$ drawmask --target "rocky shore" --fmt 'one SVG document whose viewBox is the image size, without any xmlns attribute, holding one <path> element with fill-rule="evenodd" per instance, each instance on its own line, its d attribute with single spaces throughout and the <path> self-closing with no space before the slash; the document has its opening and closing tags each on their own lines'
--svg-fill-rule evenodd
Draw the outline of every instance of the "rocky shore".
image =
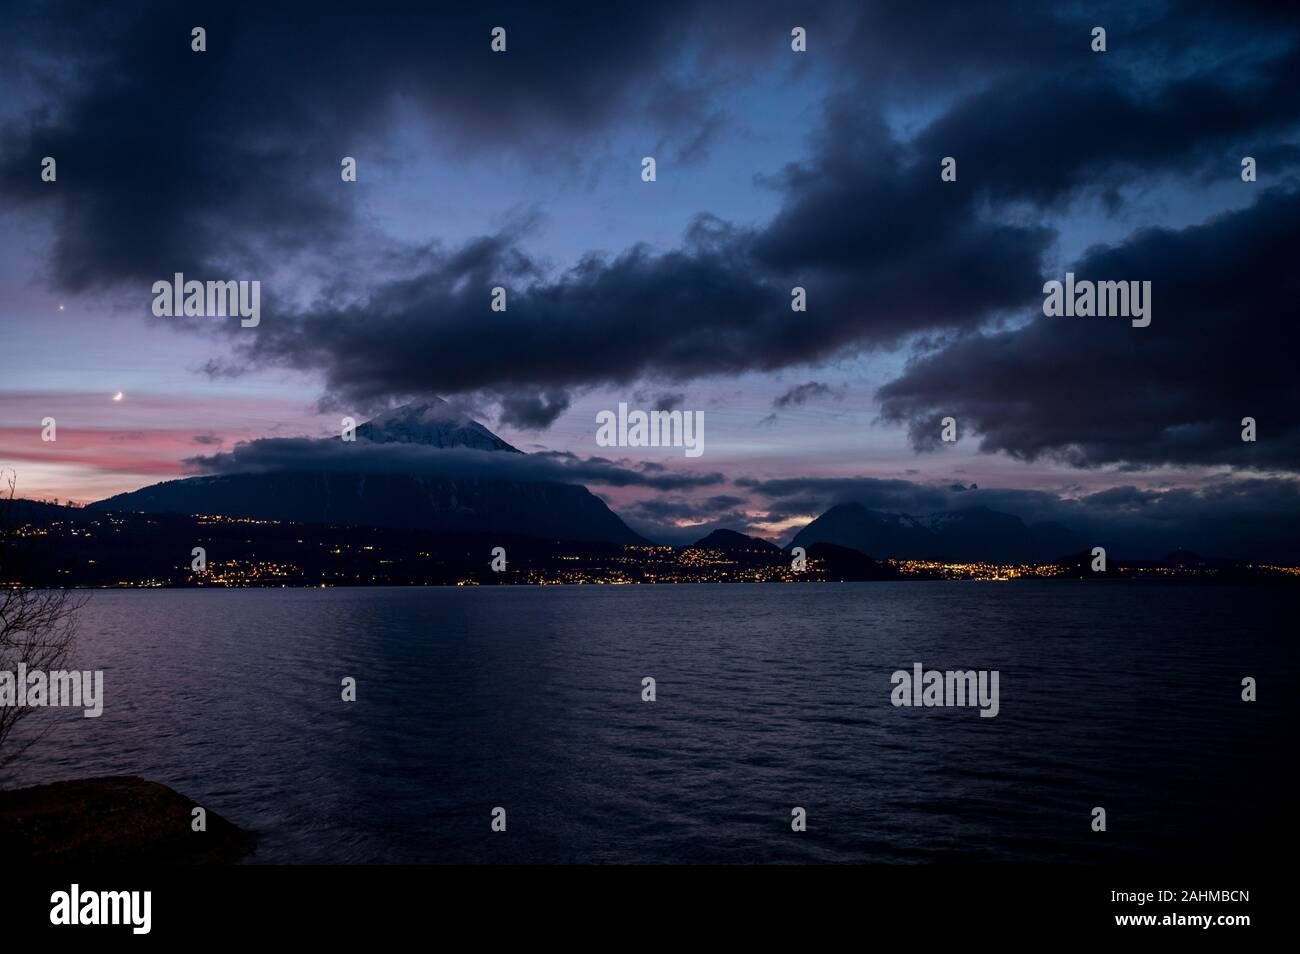
<svg viewBox="0 0 1300 954">
<path fill-rule="evenodd" d="M 231 823 L 206 806 L 206 831 L 193 831 L 193 810 L 198 804 L 165 785 L 130 775 L 70 781 L 0 792 L 0 855 L 7 863 L 74 864 L 220 864 L 238 861 L 254 851 L 257 836 Z"/>
</svg>

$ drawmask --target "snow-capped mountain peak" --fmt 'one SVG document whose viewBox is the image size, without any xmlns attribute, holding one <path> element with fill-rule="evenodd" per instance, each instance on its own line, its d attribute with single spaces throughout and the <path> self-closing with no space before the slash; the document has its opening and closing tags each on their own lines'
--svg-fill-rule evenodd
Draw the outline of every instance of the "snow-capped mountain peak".
<svg viewBox="0 0 1300 954">
<path fill-rule="evenodd" d="M 497 450 L 522 453 L 466 414 L 457 411 L 443 399 L 434 398 L 430 401 L 410 404 L 385 412 L 357 427 L 357 437 L 379 443 L 409 443 L 443 448 L 464 447 L 482 450 Z"/>
</svg>

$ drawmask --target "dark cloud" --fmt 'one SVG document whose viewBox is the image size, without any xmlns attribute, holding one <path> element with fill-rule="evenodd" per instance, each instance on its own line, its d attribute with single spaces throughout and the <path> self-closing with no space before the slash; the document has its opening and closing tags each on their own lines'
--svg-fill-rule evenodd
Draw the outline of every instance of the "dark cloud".
<svg viewBox="0 0 1300 954">
<path fill-rule="evenodd" d="M 500 399 L 500 418 L 502 422 L 522 429 L 546 429 L 569 407 L 571 402 L 568 394 L 562 390 L 553 390 L 544 394 L 516 395 L 507 395 Z"/>
<path fill-rule="evenodd" d="M 665 83 L 656 66 L 682 48 L 681 24 L 691 5 L 677 2 L 570 7 L 560 16 L 535 4 L 451 5 L 433 11 L 426 3 L 385 3 L 361 9 L 342 1 L 313 4 L 311 11 L 254 2 L 209 4 L 127 3 L 101 8 L 71 3 L 6 3 L 3 10 L 6 71 L 28 108 L 10 103 L 0 137 L 0 197 L 36 208 L 56 225 L 52 278 L 60 288 L 79 291 L 170 274 L 244 270 L 261 277 L 303 255 L 321 256 L 367 232 L 351 202 L 360 189 L 339 189 L 339 161 L 344 154 L 377 163 L 386 137 L 406 115 L 421 115 L 447 146 L 473 151 L 509 149 L 530 160 L 577 161 L 586 138 L 614 122 L 644 120 L 661 136 L 676 130 L 675 113 L 663 108 Z M 57 190 L 39 180 L 40 159 L 50 154 L 60 163 Z M 490 30 L 507 24 L 510 49 L 503 55 L 490 52 Z M 705 148 L 692 113 L 683 134 L 688 152 Z M 207 28 L 207 53 L 191 52 L 190 31 L 197 24 Z M 695 108 L 708 112 L 707 97 L 695 90 Z"/>
<path fill-rule="evenodd" d="M 1004 223 L 988 218 L 972 191 L 939 181 L 939 156 L 913 156 L 893 137 L 882 115 L 866 113 L 858 102 L 832 101 L 814 160 L 787 167 L 779 181 L 786 197 L 780 212 L 753 241 L 755 262 L 776 275 L 795 276 L 808 290 L 808 310 L 796 326 L 823 343 L 822 349 L 799 348 L 804 358 L 832 353 L 850 344 L 892 344 L 915 332 L 937 329 L 970 329 L 1002 311 L 1026 304 L 1025 277 L 1037 275 L 1053 233 L 1043 226 Z"/>
<path fill-rule="evenodd" d="M 661 521 L 677 520 L 690 521 L 715 520 L 722 514 L 731 514 L 746 503 L 745 499 L 733 495 L 721 494 L 697 501 L 675 498 L 659 498 L 640 501 L 636 503 L 633 512 L 641 516 Z"/>
<path fill-rule="evenodd" d="M 1275 173 L 1295 164 L 1294 127 L 1300 116 L 1300 98 L 1293 94 L 1300 81 L 1300 47 L 1279 54 L 1266 46 L 1248 61 L 1250 70 L 1236 64 L 1142 89 L 1127 70 L 1102 68 L 1093 63 L 1027 83 L 1017 76 L 972 94 L 929 126 L 913 144 L 918 155 L 929 157 L 957 156 L 960 182 L 994 202 L 1026 201 L 1050 207 L 1092 192 L 1115 201 L 1121 187 L 1164 174 L 1187 174 L 1197 169 L 1220 181 L 1235 179 L 1242 155 L 1252 154 Z"/>
<path fill-rule="evenodd" d="M 637 390 L 633 396 L 635 401 L 641 404 L 649 404 L 652 410 L 668 411 L 683 408 L 685 400 L 685 394 L 681 392 L 663 391 L 656 394 L 649 390 Z"/>
<path fill-rule="evenodd" d="M 350 443 L 335 439 L 287 438 L 267 438 L 239 443 L 230 451 L 187 459 L 186 464 L 199 474 L 260 473 L 275 471 L 317 471 L 395 473 L 447 478 L 489 478 L 525 481 L 550 481 L 613 487 L 642 487 L 665 491 L 678 491 L 719 485 L 726 481 L 722 474 L 669 471 L 661 467 L 633 466 L 599 457 L 581 458 L 566 452 L 519 454 L 461 448 L 445 448 L 403 443 L 373 443 L 362 438 Z"/>
<path fill-rule="evenodd" d="M 682 545 L 694 542 L 716 529 L 729 529 L 754 533 L 753 519 L 743 509 L 747 502 L 744 498 L 728 494 L 721 494 L 700 500 L 689 500 L 677 496 L 639 501 L 631 509 L 620 513 L 626 523 L 649 538 L 673 545 Z"/>
<path fill-rule="evenodd" d="M 805 383 L 794 386 L 775 398 L 773 402 L 774 407 L 781 409 L 791 406 L 801 406 L 810 400 L 823 397 L 840 397 L 840 391 L 824 383 L 815 381 L 810 381 Z"/>
<path fill-rule="evenodd" d="M 589 257 L 554 281 L 524 284 L 535 269 L 508 234 L 453 249 L 427 248 L 415 273 L 367 291 L 363 298 L 335 305 L 324 303 L 300 312 L 284 311 L 261 323 L 255 334 L 235 337 L 243 359 L 324 371 L 328 388 L 360 401 L 396 394 L 436 394 L 530 386 L 551 390 L 595 383 L 626 383 L 648 374 L 687 376 L 742 370 L 758 360 L 778 360 L 771 338 L 782 337 L 787 292 L 769 288 L 751 272 L 741 249 L 693 247 L 661 255 L 638 246 L 612 259 Z M 489 309 L 490 289 L 499 283 L 510 288 L 508 312 L 496 314 Z M 696 309 L 707 311 L 710 321 L 699 322 Z"/>
<path fill-rule="evenodd" d="M 1037 316 L 1021 329 L 965 338 L 912 364 L 903 376 L 879 389 L 884 419 L 905 423 L 918 450 L 935 446 L 942 416 L 956 417 L 960 435 L 977 432 L 981 449 L 1030 460 L 1046 455 L 1077 465 L 1221 464 L 1241 468 L 1300 470 L 1300 376 L 1296 376 L 1295 319 L 1300 283 L 1293 252 L 1300 234 L 1300 192 L 1269 190 L 1250 207 L 1180 231 L 1147 229 L 1118 246 L 1095 248 L 1072 268 L 1080 279 L 1150 280 L 1152 324 L 1136 329 L 1125 319 Z M 1241 420 L 1249 415 L 1258 421 L 1258 441 L 1243 443 Z"/>
<path fill-rule="evenodd" d="M 742 17 L 687 2 L 551 10 L 532 5 L 430 11 L 426 4 L 314 5 L 309 14 L 270 5 L 6 4 L 3 73 L 17 93 L 0 111 L 0 198 L 42 216 L 55 230 L 51 280 L 73 292 L 173 273 L 307 276 L 267 288 L 262 325 L 235 338 L 237 363 L 214 359 L 210 374 L 266 363 L 320 373 L 332 397 L 362 407 L 425 394 L 495 395 L 504 422 L 545 428 L 581 387 L 777 370 L 936 334 L 946 343 L 881 391 L 884 419 L 907 424 L 918 447 L 934 439 L 937 417 L 952 414 L 989 449 L 1027 459 L 1049 454 L 1081 465 L 1187 463 L 1295 469 L 1300 423 L 1284 311 L 1294 300 L 1295 192 L 1274 191 L 1252 209 L 1186 232 L 1149 231 L 1115 248 L 1089 252 L 1076 272 L 1154 281 L 1155 319 L 1146 330 L 1100 319 L 1036 320 L 1021 330 L 987 333 L 992 324 L 1035 306 L 1057 233 L 1053 217 L 1076 200 L 1178 175 L 1233 177 L 1247 148 L 1274 178 L 1298 161 L 1300 53 L 1294 16 L 1265 3 L 1076 6 L 1062 3 L 757 4 Z M 521 221 L 460 245 L 400 243 L 357 215 L 354 190 L 339 189 L 337 158 L 381 143 L 412 114 L 451 148 L 566 163 L 619 123 L 645 123 L 648 137 L 681 160 L 704 155 L 728 123 L 708 93 L 773 64 L 804 80 L 823 68 L 824 111 L 808 157 L 769 176 L 775 212 L 757 226 L 700 214 L 676 249 L 631 248 L 589 256 L 557 275 L 526 248 L 533 223 Z M 927 108 L 905 129 L 890 110 L 892 94 Z M 791 60 L 787 38 L 792 24 L 809 26 L 810 54 Z M 501 23 L 510 29 L 510 53 L 491 54 L 487 31 Z M 58 189 L 38 181 L 41 156 L 59 157 Z M 1246 414 L 1260 420 L 1259 443 L 1232 441 Z M 1107 26 L 1111 52 L 1091 54 L 1087 30 Z M 189 28 L 207 25 L 209 52 L 190 52 Z M 509 287 L 509 312 L 489 311 L 490 288 Z M 939 181 L 941 156 L 958 157 L 958 183 Z M 791 313 L 790 288 L 807 287 L 809 311 Z M 349 260 L 346 278 L 321 278 Z"/>
<path fill-rule="evenodd" d="M 769 227 L 755 231 L 699 216 L 678 250 L 660 253 L 638 246 L 612 257 L 592 255 L 554 279 L 538 278 L 543 270 L 521 250 L 521 236 L 508 230 L 450 250 L 433 244 L 410 259 L 411 271 L 345 300 L 322 301 L 300 310 L 282 303 L 254 334 L 236 337 L 244 360 L 324 371 L 328 388 L 359 402 L 381 397 L 529 386 L 554 390 L 597 384 L 623 384 L 649 375 L 671 380 L 781 368 L 857 349 L 890 345 L 919 330 L 975 328 L 994 315 L 1033 300 L 1049 230 L 987 221 L 968 193 L 945 192 L 934 168 L 905 164 L 901 180 L 887 132 L 877 117 L 845 117 L 826 133 L 821 156 L 812 166 L 785 171 L 786 204 Z M 809 289 L 809 311 L 796 317 L 790 308 L 790 288 L 800 281 Z M 499 283 L 509 288 L 509 311 L 498 315 L 488 309 L 490 289 Z"/>
<path fill-rule="evenodd" d="M 503 232 L 460 250 L 433 250 L 418 269 L 348 302 L 309 306 L 264 329 L 245 357 L 325 370 L 330 387 L 359 398 L 424 385 L 445 392 L 512 384 L 559 389 L 656 376 L 670 380 L 783 368 L 865 349 L 893 346 L 921 333 L 968 334 L 1039 300 L 1043 260 L 1056 235 L 1044 221 L 1002 210 L 1009 202 L 1055 207 L 1075 196 L 1096 191 L 1110 196 L 1139 170 L 1149 177 L 1217 165 L 1225 178 L 1234 177 L 1243 140 L 1285 162 L 1286 143 L 1300 110 L 1290 95 L 1300 59 L 1293 31 L 1279 30 L 1270 42 L 1230 35 L 1235 45 L 1216 51 L 1217 34 L 1199 34 L 1206 60 L 1179 59 L 1161 22 L 1126 17 L 1117 6 L 1111 32 L 1155 57 L 1144 72 L 1122 56 L 1110 67 L 1087 49 L 1085 21 L 1029 12 L 980 20 L 982 41 L 1015 46 L 1030 36 L 1053 38 L 1031 55 L 986 62 L 992 54 L 957 28 L 972 16 L 942 5 L 937 33 L 917 29 L 919 9 L 902 20 L 864 13 L 872 45 L 897 36 L 904 48 L 969 46 L 965 67 L 988 70 L 985 83 L 941 112 L 911 140 L 900 139 L 878 104 L 856 89 L 829 98 L 812 157 L 771 178 L 781 205 L 768 224 L 750 229 L 701 214 L 676 250 L 660 254 L 638 247 L 613 256 L 592 256 L 561 276 L 546 279 L 521 249 L 520 237 Z M 484 317 L 487 281 L 513 281 L 509 339 Z M 808 288 L 809 310 L 792 319 L 787 296 L 795 283 Z M 941 183 L 937 160 L 948 153 L 959 157 L 959 183 Z M 1209 30 L 1222 16 L 1194 6 L 1183 15 Z M 1042 54 L 1065 44 L 1076 53 L 1051 70 Z M 435 352 L 458 357 L 432 377 L 426 373 Z M 1209 102 L 1215 118 L 1197 118 Z"/>
<path fill-rule="evenodd" d="M 399 101 L 425 114 L 451 140 L 470 148 L 546 149 L 612 123 L 635 101 L 666 124 L 678 116 L 696 138 L 715 121 L 699 80 L 761 49 L 770 56 L 786 44 L 793 14 L 820 29 L 832 57 L 848 54 L 837 38 L 852 33 L 873 48 L 934 31 L 929 19 L 843 28 L 860 14 L 851 5 L 822 11 L 761 4 L 744 27 L 702 6 L 568 10 L 563 18 L 527 8 L 441 15 L 432 23 L 422 5 L 368 10 L 364 26 L 328 5 L 307 18 L 260 4 L 200 11 L 134 6 L 85 22 L 63 10 L 84 35 L 48 10 L 15 18 L 23 48 L 84 47 L 48 93 L 58 110 L 31 112 L 5 129 L 4 175 L 28 201 L 49 203 L 58 228 L 53 272 L 60 286 L 77 290 L 128 278 L 142 282 L 173 271 L 265 274 L 270 259 L 282 270 L 298 259 L 332 260 L 342 244 L 377 244 L 337 183 L 336 158 L 380 137 L 395 121 Z M 375 265 L 367 288 L 327 288 L 306 307 L 296 307 L 303 291 L 282 294 L 267 308 L 281 318 L 244 357 L 324 370 L 332 388 L 354 399 L 511 385 L 545 388 L 626 380 L 647 372 L 677 378 L 784 366 L 854 348 L 890 344 L 917 330 L 975 327 L 993 312 L 1025 303 L 1023 276 L 1034 273 L 1051 233 L 1040 227 L 988 221 L 966 190 L 944 189 L 930 156 L 913 156 L 887 131 L 879 108 L 850 98 L 832 101 L 814 159 L 783 172 L 783 206 L 771 225 L 753 232 L 702 218 L 679 250 L 657 256 L 638 248 L 584 264 L 548 283 L 510 230 L 457 249 L 396 249 L 390 279 Z M 512 355 L 492 355 L 482 306 L 486 277 L 512 283 Z M 43 154 L 58 154 L 63 167 L 58 191 L 53 193 L 30 174 Z M 811 311 L 792 322 L 786 297 L 795 281 L 810 287 Z M 490 26 L 505 22 L 514 30 L 510 53 L 495 57 L 486 42 Z M 196 17 L 208 23 L 209 52 L 194 55 L 185 40 Z M 437 357 L 442 379 L 413 385 L 410 365 L 426 369 Z M 680 25 L 693 22 L 708 42 L 686 43 Z M 373 335 L 352 318 L 362 311 L 389 336 Z M 1010 21 L 985 21 L 990 36 L 1003 36 Z"/>
<path fill-rule="evenodd" d="M 775 520 L 819 514 L 835 504 L 853 502 L 875 509 L 891 512 L 932 513 L 949 509 L 953 499 L 946 488 L 926 485 L 900 479 L 858 477 L 854 478 L 791 478 L 769 479 L 741 478 L 735 481 L 736 485 L 773 500 L 768 517 Z"/>
</svg>

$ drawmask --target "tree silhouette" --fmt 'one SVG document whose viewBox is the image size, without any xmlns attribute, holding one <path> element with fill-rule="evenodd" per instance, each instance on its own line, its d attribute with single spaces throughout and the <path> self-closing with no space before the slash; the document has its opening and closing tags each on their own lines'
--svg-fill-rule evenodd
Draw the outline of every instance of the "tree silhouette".
<svg viewBox="0 0 1300 954">
<path fill-rule="evenodd" d="M 67 589 L 36 589 L 29 582 L 29 571 L 34 564 L 40 537 L 24 532 L 22 513 L 23 501 L 16 499 L 16 476 L 11 472 L 5 479 L 7 490 L 0 492 L 0 672 L 10 672 L 16 680 L 19 664 L 25 664 L 27 670 L 53 671 L 65 668 L 75 643 L 77 614 L 86 601 Z M 0 767 L 10 763 L 44 735 L 44 731 L 29 736 L 21 742 L 10 743 L 10 736 L 17 724 L 35 711 L 32 707 L 0 704 Z"/>
</svg>

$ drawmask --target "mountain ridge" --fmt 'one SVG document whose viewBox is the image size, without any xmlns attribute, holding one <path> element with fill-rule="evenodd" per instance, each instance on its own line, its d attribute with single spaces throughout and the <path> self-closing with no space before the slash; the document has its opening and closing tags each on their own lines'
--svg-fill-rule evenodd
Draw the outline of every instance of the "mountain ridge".
<svg viewBox="0 0 1300 954">
<path fill-rule="evenodd" d="M 876 559 L 903 559 L 943 561 L 1033 562 L 1051 560 L 1080 549 L 1085 542 L 1069 529 L 1054 523 L 1026 524 L 1020 517 L 979 506 L 921 516 L 873 510 L 860 503 L 843 503 L 833 506 L 800 530 L 790 544 L 808 548 L 820 542 L 851 548 Z"/>
<path fill-rule="evenodd" d="M 462 447 L 481 450 L 523 453 L 465 414 L 457 411 L 444 400 L 436 398 L 429 401 L 405 405 L 382 413 L 358 426 L 356 430 L 357 437 L 376 443 L 392 443 L 415 444 L 441 448 Z"/>
<path fill-rule="evenodd" d="M 389 471 L 297 469 L 284 468 L 267 471 L 206 475 L 165 481 L 89 504 L 89 508 L 102 511 L 121 510 L 150 513 L 210 514 L 236 518 L 379 527 L 406 527 L 448 533 L 468 531 L 623 544 L 643 544 L 647 542 L 584 486 L 556 481 L 532 481 L 490 476 L 439 477 Z M 464 448 L 506 454 L 523 454 L 478 423 L 440 401 L 409 405 L 383 414 L 357 427 L 357 454 L 364 454 L 367 445 L 418 444 L 441 449 Z"/>
<path fill-rule="evenodd" d="M 714 530 L 702 538 L 689 545 L 693 548 L 704 549 L 713 549 L 725 551 L 754 551 L 779 554 L 782 550 L 777 545 L 762 539 L 724 528 Z"/>
</svg>

